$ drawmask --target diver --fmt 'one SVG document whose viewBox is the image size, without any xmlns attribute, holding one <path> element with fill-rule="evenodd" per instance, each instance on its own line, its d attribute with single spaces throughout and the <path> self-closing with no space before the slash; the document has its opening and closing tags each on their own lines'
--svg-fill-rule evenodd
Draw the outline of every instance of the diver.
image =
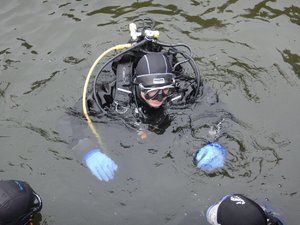
<svg viewBox="0 0 300 225">
<path fill-rule="evenodd" d="M 264 207 L 261 206 L 252 200 L 243 195 L 239 194 L 231 194 L 224 197 L 217 203 L 213 205 L 207 210 L 206 217 L 208 222 L 212 225 L 283 225 L 283 222 L 279 219 L 277 214 L 268 210 Z"/>
<path fill-rule="evenodd" d="M 94 125 L 105 115 L 116 120 L 120 120 L 128 127 L 136 132 L 142 141 L 147 139 L 147 130 L 161 135 L 170 124 L 173 118 L 168 112 L 169 108 L 184 109 L 196 102 L 197 98 L 202 91 L 202 84 L 199 70 L 192 56 L 190 47 L 184 44 L 167 44 L 158 40 L 159 32 L 154 30 L 154 22 L 150 19 L 142 19 L 138 26 L 134 22 L 129 26 L 131 37 L 128 44 L 116 46 L 108 50 L 97 59 L 91 68 L 85 82 L 82 101 L 82 108 L 85 120 L 81 118 L 82 113 L 78 109 L 72 110 L 71 114 L 76 116 L 77 122 L 71 122 L 69 118 L 63 118 L 59 124 L 58 131 L 69 143 L 75 155 L 99 180 L 110 181 L 119 167 L 104 151 L 103 143 Z M 123 50 L 102 64 L 100 69 L 94 74 L 94 70 L 104 56 L 114 50 Z M 87 123 L 95 138 L 81 128 Z M 209 154 L 204 155 L 198 161 L 206 159 Z M 92 88 L 90 80 L 94 76 Z"/>
<path fill-rule="evenodd" d="M 33 219 L 36 214 L 39 213 L 42 208 L 42 201 L 39 195 L 33 190 L 29 184 L 23 181 L 15 180 L 0 180 L 0 225 L 33 225 Z"/>
<path fill-rule="evenodd" d="M 125 120 L 125 125 L 131 126 L 134 129 L 140 130 L 140 125 L 146 123 L 152 128 L 157 127 L 153 131 L 160 134 L 164 132 L 165 124 L 171 121 L 164 111 L 172 105 L 185 105 L 193 103 L 196 99 L 201 90 L 201 84 L 200 73 L 196 64 L 191 55 L 191 49 L 186 44 L 169 44 L 163 43 L 158 40 L 159 31 L 153 31 L 154 21 L 147 19 L 138 27 L 134 24 L 130 24 L 131 38 L 129 42 L 131 47 L 116 55 L 105 63 L 97 73 L 95 77 L 93 86 L 92 93 L 86 97 L 87 109 L 89 115 L 109 114 Z M 128 122 L 133 115 L 136 119 L 137 123 L 132 123 Z M 114 74 L 111 80 L 106 78 L 106 74 Z"/>
</svg>

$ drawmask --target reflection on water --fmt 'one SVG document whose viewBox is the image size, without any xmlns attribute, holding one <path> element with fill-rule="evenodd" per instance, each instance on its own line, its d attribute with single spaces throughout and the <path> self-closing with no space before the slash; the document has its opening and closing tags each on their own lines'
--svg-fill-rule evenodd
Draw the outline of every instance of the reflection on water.
<svg viewBox="0 0 300 225">
<path fill-rule="evenodd" d="M 43 87 L 51 80 L 60 72 L 58 71 L 56 71 L 52 73 L 50 77 L 45 79 L 36 81 L 31 84 L 31 90 L 29 91 L 24 92 L 24 94 L 28 94 L 35 90 L 36 89 Z"/>
<path fill-rule="evenodd" d="M 285 62 L 291 65 L 293 69 L 293 70 L 298 77 L 299 79 L 300 77 L 300 56 L 296 54 L 292 53 L 291 52 L 290 50 L 286 49 L 281 52 L 282 51 L 279 51 L 281 54 L 284 61 Z"/>
<path fill-rule="evenodd" d="M 241 15 L 242 17 L 249 18 L 260 19 L 269 23 L 270 19 L 273 19 L 283 15 L 289 17 L 289 18 L 292 23 L 297 23 L 295 24 L 300 25 L 300 8 L 296 6 L 292 5 L 288 7 L 282 7 L 285 9 L 281 10 L 277 8 L 272 8 L 272 2 L 277 2 L 273 0 L 266 0 L 256 4 L 253 8 L 247 9 L 245 10 L 249 12 L 249 13 Z"/>
<path fill-rule="evenodd" d="M 267 198 L 290 224 L 296 224 L 299 207 L 299 165 L 299 105 L 300 51 L 299 35 L 300 11 L 298 1 L 254 0 L 192 1 L 87 1 L 83 0 L 69 1 L 27 1 L 14 0 L 1 2 L 0 17 L 1 32 L 0 37 L 0 139 L 1 143 L 0 162 L 1 179 L 12 178 L 28 180 L 43 198 L 45 204 L 39 224 L 155 224 L 179 224 L 183 221 L 188 221 L 192 224 L 205 224 L 204 212 L 210 204 L 229 192 L 241 192 L 255 199 Z M 203 82 L 218 94 L 219 103 L 204 107 L 202 98 L 193 108 L 181 110 L 174 109 L 169 112 L 176 117 L 162 136 L 150 132 L 148 143 L 139 143 L 133 133 L 117 121 L 112 122 L 108 119 L 100 124 L 101 132 L 111 150 L 110 154 L 121 168 L 115 180 L 107 185 L 100 184 L 78 163 L 73 158 L 66 145 L 54 131 L 56 120 L 80 99 L 84 80 L 91 65 L 101 52 L 116 44 L 128 42 L 128 23 L 143 16 L 149 16 L 155 19 L 162 41 L 175 43 L 182 42 L 190 45 L 201 71 Z M 214 173 L 207 173 L 195 169 L 192 156 L 204 143 L 215 140 L 224 144 L 230 152 L 225 167 Z M 70 217 L 61 209 L 68 209 Z"/>
</svg>

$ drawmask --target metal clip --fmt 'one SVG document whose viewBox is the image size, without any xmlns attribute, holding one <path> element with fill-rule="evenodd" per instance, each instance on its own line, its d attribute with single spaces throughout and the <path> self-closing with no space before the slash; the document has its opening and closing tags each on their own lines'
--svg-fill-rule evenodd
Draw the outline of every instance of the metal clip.
<svg viewBox="0 0 300 225">
<path fill-rule="evenodd" d="M 119 113 L 119 114 L 123 114 L 127 112 L 128 108 L 129 107 L 124 107 L 119 104 L 118 102 L 114 101 L 115 107 L 115 111 Z"/>
</svg>

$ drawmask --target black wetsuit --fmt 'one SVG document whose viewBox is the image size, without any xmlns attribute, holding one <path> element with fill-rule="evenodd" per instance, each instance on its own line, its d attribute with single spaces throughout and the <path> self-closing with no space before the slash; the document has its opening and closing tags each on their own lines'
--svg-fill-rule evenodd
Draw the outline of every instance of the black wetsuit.
<svg viewBox="0 0 300 225">
<path fill-rule="evenodd" d="M 96 94 L 90 94 L 87 99 L 89 114 L 96 117 L 102 114 L 109 114 L 117 119 L 122 119 L 126 125 L 135 129 L 140 129 L 141 124 L 149 124 L 149 129 L 155 133 L 162 134 L 167 126 L 169 125 L 172 119 L 166 111 L 165 109 L 172 107 L 172 106 L 183 107 L 195 101 L 197 94 L 195 93 L 197 84 L 194 77 L 184 73 L 184 67 L 180 65 L 176 67 L 174 72 L 176 79 L 175 92 L 164 102 L 163 106 L 157 109 L 149 106 L 138 97 L 137 85 L 133 83 L 133 78 L 135 75 L 135 67 L 143 55 L 147 54 L 149 49 L 162 52 L 170 62 L 173 67 L 178 61 L 176 55 L 173 51 L 166 51 L 158 46 L 152 45 L 151 47 L 147 46 L 141 49 L 126 53 L 112 62 L 103 72 L 97 83 L 96 90 L 97 90 Z M 179 97 L 180 101 L 171 102 L 170 100 L 175 97 Z M 110 77 L 112 73 L 114 76 Z"/>
<path fill-rule="evenodd" d="M 89 115 L 97 127 L 97 122 L 101 122 L 105 116 L 115 120 L 120 120 L 128 127 L 135 131 L 146 130 L 159 134 L 163 134 L 170 125 L 174 118 L 166 111 L 170 108 L 178 108 L 180 109 L 187 108 L 197 100 L 195 92 L 196 86 L 195 77 L 189 77 L 189 74 L 185 74 L 184 66 L 179 65 L 174 72 L 177 78 L 176 91 L 172 97 L 180 96 L 179 102 L 171 102 L 169 98 L 160 108 L 156 109 L 150 107 L 136 96 L 134 83 L 132 85 L 132 74 L 134 74 L 134 69 L 139 59 L 150 50 L 159 51 L 164 51 L 164 49 L 156 46 L 147 47 L 139 51 L 135 50 L 126 54 L 110 63 L 103 71 L 96 85 L 96 96 L 92 93 L 88 94 L 87 101 L 88 111 Z M 81 161 L 84 155 L 89 151 L 97 146 L 97 142 L 88 127 L 85 119 L 82 115 L 82 100 L 68 112 L 68 115 L 63 116 L 59 121 L 57 129 L 62 137 L 69 143 L 75 154 L 77 159 Z M 171 51 L 165 51 L 164 53 L 170 61 L 171 65 L 177 64 L 176 54 Z M 80 140 L 85 138 L 91 139 L 90 144 L 84 148 L 76 146 Z M 132 92 L 130 93 L 116 91 L 118 87 Z M 199 89 L 202 94 L 202 85 Z"/>
</svg>

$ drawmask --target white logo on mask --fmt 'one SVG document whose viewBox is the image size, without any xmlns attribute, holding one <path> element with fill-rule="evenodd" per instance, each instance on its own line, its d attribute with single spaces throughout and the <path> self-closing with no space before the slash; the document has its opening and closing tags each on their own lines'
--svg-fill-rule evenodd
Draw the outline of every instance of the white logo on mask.
<svg viewBox="0 0 300 225">
<path fill-rule="evenodd" d="M 165 83 L 165 79 L 163 78 L 153 78 L 153 84 L 164 84 Z"/>
</svg>

